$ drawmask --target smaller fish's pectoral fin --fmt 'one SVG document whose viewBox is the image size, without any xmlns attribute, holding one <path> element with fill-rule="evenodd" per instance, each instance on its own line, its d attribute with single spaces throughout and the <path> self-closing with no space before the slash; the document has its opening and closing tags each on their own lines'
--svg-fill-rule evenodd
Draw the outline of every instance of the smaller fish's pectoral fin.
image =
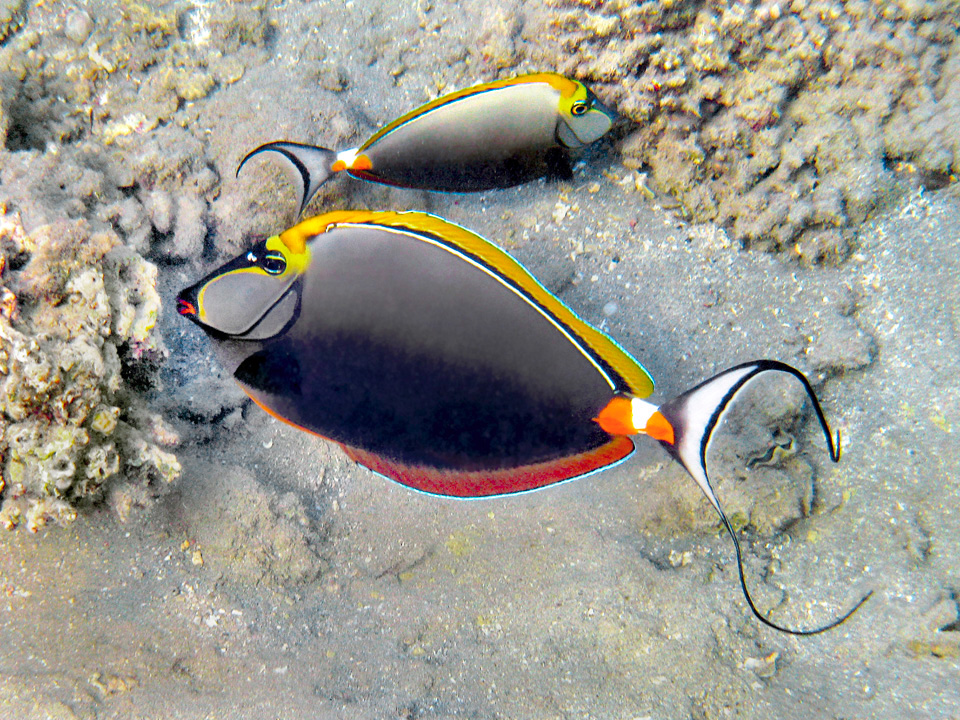
<svg viewBox="0 0 960 720">
<path fill-rule="evenodd" d="M 571 181 L 573 178 L 573 171 L 569 155 L 562 148 L 553 148 L 546 153 L 545 160 L 547 171 L 547 178 L 552 180 L 563 181 Z"/>
<path fill-rule="evenodd" d="M 747 383 L 763 372 L 781 372 L 793 376 L 801 382 L 807 393 L 826 440 L 830 458 L 834 463 L 840 459 L 840 435 L 833 436 L 820 404 L 808 379 L 799 370 L 778 361 L 760 360 L 735 366 L 709 379 L 659 407 L 658 413 L 673 429 L 673 439 L 657 438 L 672 456 L 679 461 L 698 484 L 719 515 L 725 529 L 734 543 L 741 587 L 748 605 L 755 616 L 767 626 L 786 633 L 796 635 L 811 635 L 820 633 L 840 625 L 856 612 L 872 594 L 872 590 L 843 615 L 827 624 L 809 629 L 793 629 L 780 626 L 762 615 L 756 606 L 746 586 L 740 545 L 735 532 L 722 508 L 708 477 L 707 457 L 714 432 L 737 396 Z"/>
<path fill-rule="evenodd" d="M 300 189 L 300 200 L 298 216 L 302 213 L 315 193 L 339 168 L 335 167 L 339 155 L 332 150 L 321 147 L 283 141 L 265 143 L 244 156 L 237 169 L 237 177 L 245 164 L 253 157 L 263 153 L 270 153 L 278 155 L 285 161 L 284 166 L 292 172 L 293 179 Z"/>
</svg>

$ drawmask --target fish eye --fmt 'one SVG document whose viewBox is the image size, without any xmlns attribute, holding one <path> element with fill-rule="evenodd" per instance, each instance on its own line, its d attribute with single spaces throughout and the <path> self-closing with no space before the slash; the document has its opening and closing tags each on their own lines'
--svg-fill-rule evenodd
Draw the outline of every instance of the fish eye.
<svg viewBox="0 0 960 720">
<path fill-rule="evenodd" d="M 578 101 L 572 104 L 571 110 L 571 114 L 575 116 L 582 116 L 588 111 L 589 107 L 588 103 L 585 101 Z"/>
<path fill-rule="evenodd" d="M 285 258 L 281 253 L 275 252 L 269 252 L 264 255 L 259 264 L 262 269 L 267 273 L 271 275 L 278 275 L 284 272 L 286 268 L 286 262 Z"/>
</svg>

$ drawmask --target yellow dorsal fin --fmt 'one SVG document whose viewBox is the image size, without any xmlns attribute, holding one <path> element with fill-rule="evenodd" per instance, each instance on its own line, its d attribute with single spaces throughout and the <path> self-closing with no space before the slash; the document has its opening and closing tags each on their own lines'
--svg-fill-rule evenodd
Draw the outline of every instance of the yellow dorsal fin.
<svg viewBox="0 0 960 720">
<path fill-rule="evenodd" d="M 479 260 L 518 287 L 532 300 L 547 311 L 622 378 L 628 387 L 619 389 L 641 398 L 649 396 L 653 392 L 654 382 L 645 369 L 613 340 L 581 319 L 568 307 L 545 288 L 519 263 L 508 254 L 485 239 L 466 229 L 436 216 L 418 212 L 337 211 L 309 219 L 279 235 L 284 242 L 305 243 L 308 238 L 326 231 L 329 227 L 341 224 L 364 224 L 377 225 L 431 235 L 454 245 Z"/>
</svg>

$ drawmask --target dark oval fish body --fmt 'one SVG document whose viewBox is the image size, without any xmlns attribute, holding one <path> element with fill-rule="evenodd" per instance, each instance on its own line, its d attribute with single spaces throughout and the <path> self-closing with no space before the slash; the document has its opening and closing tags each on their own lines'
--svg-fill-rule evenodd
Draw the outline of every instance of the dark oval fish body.
<svg viewBox="0 0 960 720">
<path fill-rule="evenodd" d="M 346 170 L 353 177 L 410 188 L 458 192 L 467 192 L 514 186 L 542 176 L 570 172 L 564 165 L 564 144 L 558 139 L 558 124 L 565 121 L 559 109 L 562 98 L 561 90 L 549 82 L 525 82 L 472 92 L 441 103 L 425 111 L 420 109 L 376 134 L 359 148 L 358 155 L 366 155 L 371 169 Z"/>
<path fill-rule="evenodd" d="M 226 282 L 236 284 L 233 291 L 223 289 L 224 275 L 215 273 L 180 296 L 201 309 L 195 319 L 213 334 L 221 359 L 252 398 L 276 417 L 338 442 L 370 468 L 420 490 L 455 495 L 489 495 L 527 490 L 595 470 L 621 460 L 634 450 L 631 439 L 609 435 L 594 419 L 617 394 L 648 395 L 653 386 L 646 372 L 609 338 L 582 322 L 505 253 L 465 229 L 420 213 L 333 213 L 301 224 L 305 259 L 294 280 L 226 266 Z M 249 311 L 249 318 L 239 322 L 233 317 L 239 307 Z M 208 306 L 214 300 L 229 318 Z M 280 292 L 264 287 L 272 278 Z"/>
</svg>

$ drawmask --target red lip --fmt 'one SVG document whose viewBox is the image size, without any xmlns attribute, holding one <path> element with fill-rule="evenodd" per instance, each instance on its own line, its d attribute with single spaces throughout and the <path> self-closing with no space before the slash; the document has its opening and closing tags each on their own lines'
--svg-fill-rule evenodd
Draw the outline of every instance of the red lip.
<svg viewBox="0 0 960 720">
<path fill-rule="evenodd" d="M 181 315 L 185 316 L 196 315 L 196 308 L 192 303 L 182 298 L 177 298 L 177 312 Z"/>
</svg>

